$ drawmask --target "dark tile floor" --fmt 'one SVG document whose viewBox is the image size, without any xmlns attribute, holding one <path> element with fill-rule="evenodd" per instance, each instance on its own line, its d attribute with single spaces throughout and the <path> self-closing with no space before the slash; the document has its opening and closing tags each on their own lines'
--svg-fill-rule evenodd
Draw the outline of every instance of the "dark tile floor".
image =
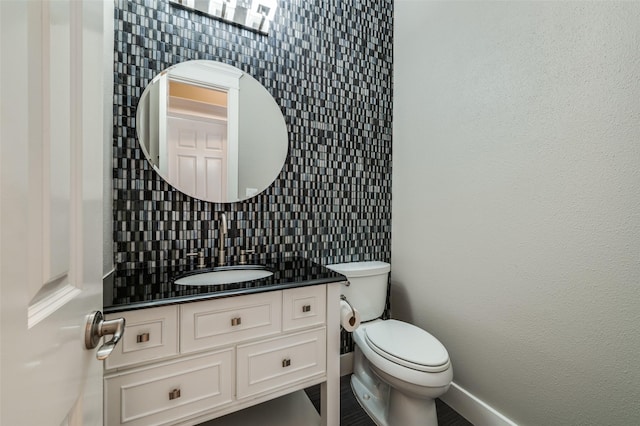
<svg viewBox="0 0 640 426">
<path fill-rule="evenodd" d="M 353 394 L 351 389 L 349 380 L 350 376 L 343 376 L 341 379 L 341 387 L 340 391 L 341 397 L 340 412 L 341 410 L 341 426 L 376 426 L 360 406 Z M 468 421 L 443 402 L 438 399 L 436 403 L 439 426 L 474 426 Z M 310 399 L 318 411 L 320 403 L 320 385 L 305 390 Z M 399 426 L 407 426 L 405 425 L 396 425 Z"/>
</svg>

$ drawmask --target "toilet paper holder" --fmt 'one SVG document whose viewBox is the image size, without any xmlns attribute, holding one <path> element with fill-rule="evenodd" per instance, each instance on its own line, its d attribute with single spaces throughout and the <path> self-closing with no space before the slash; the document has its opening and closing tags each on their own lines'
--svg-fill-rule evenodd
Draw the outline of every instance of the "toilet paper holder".
<svg viewBox="0 0 640 426">
<path fill-rule="evenodd" d="M 351 310 L 354 315 L 355 313 L 355 311 L 353 307 L 349 301 L 347 300 L 346 296 L 342 295 L 340 295 L 340 299 L 346 302 L 349 307 Z"/>
<path fill-rule="evenodd" d="M 360 314 L 354 307 L 347 299 L 343 294 L 340 297 L 341 310 L 340 317 L 340 324 L 345 331 L 349 332 L 353 332 L 360 324 Z"/>
</svg>

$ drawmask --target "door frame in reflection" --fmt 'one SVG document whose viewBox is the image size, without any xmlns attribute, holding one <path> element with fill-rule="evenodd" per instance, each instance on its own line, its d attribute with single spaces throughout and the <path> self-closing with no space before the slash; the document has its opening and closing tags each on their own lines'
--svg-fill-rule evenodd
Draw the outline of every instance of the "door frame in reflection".
<svg viewBox="0 0 640 426">
<path fill-rule="evenodd" d="M 186 69 L 178 68 L 162 74 L 157 86 L 157 93 L 151 94 L 151 100 L 156 99 L 158 115 L 157 148 L 150 147 L 152 157 L 157 153 L 159 171 L 164 176 L 177 176 L 179 181 L 185 181 L 179 177 L 188 169 L 174 169 L 182 161 L 185 166 L 186 157 L 181 159 L 175 157 L 180 150 L 170 147 L 180 130 L 170 129 L 171 122 L 176 123 L 175 119 L 192 120 L 196 123 L 193 127 L 202 129 L 201 122 L 209 120 L 212 125 L 220 123 L 223 113 L 203 113 L 202 108 L 189 106 L 189 102 L 183 103 L 179 112 L 172 108 L 171 83 L 175 82 L 200 88 L 225 92 L 227 97 L 226 114 L 226 139 L 221 149 L 226 156 L 219 165 L 205 161 L 193 163 L 193 181 L 202 183 L 194 185 L 190 182 L 179 190 L 197 198 L 206 199 L 212 190 L 224 199 L 238 198 L 239 110 L 239 98 L 240 78 L 244 75 L 242 71 L 219 67 L 214 64 L 207 63 Z M 223 143 L 206 139 L 213 134 L 201 131 L 194 142 L 203 149 L 203 147 Z"/>
</svg>

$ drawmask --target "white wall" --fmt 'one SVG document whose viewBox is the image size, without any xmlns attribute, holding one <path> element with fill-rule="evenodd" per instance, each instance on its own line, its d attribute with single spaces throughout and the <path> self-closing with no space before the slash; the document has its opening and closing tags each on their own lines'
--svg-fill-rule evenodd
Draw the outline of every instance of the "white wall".
<svg viewBox="0 0 640 426">
<path fill-rule="evenodd" d="M 279 174 L 288 152 L 288 136 L 286 123 L 278 105 L 269 92 L 255 79 L 246 73 L 241 79 L 239 125 L 239 151 L 238 195 L 240 199 L 246 198 L 246 188 L 254 188 L 261 192 L 274 181 Z"/>
<path fill-rule="evenodd" d="M 456 383 L 521 425 L 631 425 L 640 423 L 640 2 L 429 2 L 395 1 L 392 289 L 393 316 L 413 321 L 439 338 L 450 351 Z"/>
</svg>

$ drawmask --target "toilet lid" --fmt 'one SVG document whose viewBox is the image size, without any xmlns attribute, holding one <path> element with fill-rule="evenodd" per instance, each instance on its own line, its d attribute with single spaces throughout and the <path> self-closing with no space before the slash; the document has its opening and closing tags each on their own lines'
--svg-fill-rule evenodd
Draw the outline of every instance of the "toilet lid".
<svg viewBox="0 0 640 426">
<path fill-rule="evenodd" d="M 401 321 L 393 320 L 387 320 L 369 325 L 365 329 L 365 337 L 371 348 L 381 356 L 391 361 L 407 367 L 426 372 L 440 372 L 449 368 L 449 358 L 448 353 L 442 344 L 432 335 L 418 327 Z"/>
</svg>

